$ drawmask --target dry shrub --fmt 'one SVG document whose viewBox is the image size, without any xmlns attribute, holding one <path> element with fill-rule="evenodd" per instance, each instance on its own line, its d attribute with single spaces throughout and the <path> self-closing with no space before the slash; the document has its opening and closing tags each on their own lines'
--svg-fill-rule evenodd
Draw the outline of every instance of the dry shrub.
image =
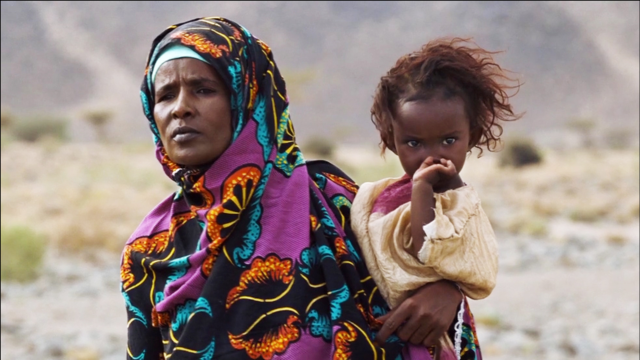
<svg viewBox="0 0 640 360">
<path fill-rule="evenodd" d="M 636 198 L 630 198 L 624 199 L 625 194 L 621 194 L 621 199 L 619 203 L 615 206 L 610 215 L 617 223 L 622 224 L 628 224 L 633 222 L 637 222 L 639 219 L 640 203 L 640 199 Z"/>
<path fill-rule="evenodd" d="M 7 130 L 9 128 L 13 125 L 14 119 L 13 115 L 8 109 L 2 108 L 0 111 L 0 126 L 3 130 Z"/>
<path fill-rule="evenodd" d="M 57 247 L 76 253 L 89 253 L 97 251 L 121 252 L 126 241 L 146 214 L 152 209 L 155 201 L 147 201 L 145 191 L 135 191 L 133 184 L 128 187 L 100 184 L 89 189 L 82 194 L 70 197 L 64 215 L 57 221 L 53 238 Z M 160 188 L 154 186 L 151 190 L 155 193 L 163 193 Z M 133 199 L 143 203 L 139 205 L 133 203 Z M 167 197 L 171 193 L 166 192 Z"/>
<path fill-rule="evenodd" d="M 520 167 L 528 165 L 537 164 L 542 161 L 542 156 L 540 151 L 536 145 L 530 139 L 522 138 L 515 138 L 505 143 L 505 146 L 500 155 L 499 165 L 503 167 Z"/>
<path fill-rule="evenodd" d="M 619 245 L 617 246 L 625 245 L 627 242 L 627 237 L 622 234 L 614 232 L 611 232 L 606 235 L 606 242 L 612 245 Z"/>
<path fill-rule="evenodd" d="M 574 208 L 569 210 L 568 215 L 569 218 L 574 221 L 590 223 L 595 222 L 602 220 L 606 218 L 611 208 L 598 202 L 591 203 L 585 203 L 576 205 Z"/>
<path fill-rule="evenodd" d="M 476 323 L 488 328 L 497 329 L 501 327 L 503 323 L 501 318 L 499 314 L 493 313 L 482 313 L 474 315 L 474 319 Z"/>
<path fill-rule="evenodd" d="M 303 143 L 302 147 L 303 153 L 307 153 L 318 156 L 324 158 L 329 158 L 333 155 L 334 151 L 335 145 L 332 141 L 326 138 L 322 137 L 313 137 Z"/>
<path fill-rule="evenodd" d="M 2 220 L 17 223 L 27 223 L 34 218 L 38 220 L 31 224 L 33 228 L 46 235 L 53 245 L 70 252 L 89 253 L 121 252 L 126 241 L 145 215 L 160 201 L 171 194 L 176 187 L 163 173 L 161 167 L 153 157 L 153 147 L 136 148 L 117 144 L 96 144 L 62 143 L 58 149 L 50 152 L 44 142 L 31 143 L 17 142 L 3 151 L 2 172 Z"/>
<path fill-rule="evenodd" d="M 63 119 L 47 116 L 34 116 L 30 117 L 17 119 L 12 127 L 12 132 L 17 139 L 28 142 L 34 142 L 46 138 L 51 138 L 62 141 L 67 140 L 67 122 Z"/>
<path fill-rule="evenodd" d="M 3 226 L 0 231 L 1 233 L 0 239 L 1 247 L 0 258 L 1 256 L 0 268 L 1 270 L 0 277 L 2 281 L 10 281 L 27 282 L 36 279 L 41 269 L 44 255 L 46 250 L 47 241 L 44 237 L 27 226 Z"/>
<path fill-rule="evenodd" d="M 525 212 L 520 212 L 508 219 L 504 227 L 508 231 L 515 234 L 520 234 L 534 236 L 546 236 L 548 233 L 548 229 L 547 220 L 537 215 Z"/>
<path fill-rule="evenodd" d="M 633 218 L 638 219 L 639 216 L 640 218 L 640 202 L 638 198 L 635 198 L 632 205 L 629 208 L 629 213 Z"/>
<path fill-rule="evenodd" d="M 547 199 L 538 197 L 531 202 L 531 208 L 535 213 L 535 214 L 545 218 L 550 218 L 559 215 L 561 211 L 557 203 L 551 199 Z"/>
<path fill-rule="evenodd" d="M 85 111 L 82 115 L 83 119 L 89 123 L 93 128 L 96 134 L 97 140 L 103 142 L 107 140 L 107 127 L 108 123 L 112 120 L 114 116 L 114 112 L 110 110 L 106 109 L 91 109 Z"/>
<path fill-rule="evenodd" d="M 630 148 L 634 138 L 637 134 L 637 130 L 626 128 L 613 128 L 606 131 L 604 135 L 604 141 L 607 146 L 612 149 L 622 150 Z"/>
<path fill-rule="evenodd" d="M 102 221 L 79 222 L 71 222 L 64 227 L 58 235 L 56 244 L 59 248 L 73 252 L 96 251 L 100 251 L 104 250 L 117 252 L 122 249 L 127 237 L 119 237 L 116 231 L 111 227 L 112 223 L 107 220 Z"/>
</svg>

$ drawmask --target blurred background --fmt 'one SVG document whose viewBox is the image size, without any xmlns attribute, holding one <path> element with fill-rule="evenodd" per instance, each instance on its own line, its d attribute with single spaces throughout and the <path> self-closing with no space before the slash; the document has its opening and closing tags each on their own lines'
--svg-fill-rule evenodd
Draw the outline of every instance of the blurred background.
<svg viewBox="0 0 640 360">
<path fill-rule="evenodd" d="M 176 189 L 154 158 L 151 136 L 139 102 L 139 88 L 151 40 L 169 25 L 202 16 L 224 16 L 238 22 L 271 46 L 287 84 L 298 141 L 307 158 L 328 158 L 360 182 L 402 174 L 394 154 L 379 157 L 378 137 L 368 115 L 378 80 L 400 56 L 439 36 L 469 37 L 488 50 L 504 51 L 495 59 L 524 84 L 512 102 L 518 112 L 527 112 L 521 120 L 506 125 L 503 151 L 470 157 L 461 176 L 477 189 L 498 236 L 500 251 L 500 270 L 497 287 L 489 298 L 472 303 L 485 359 L 639 359 L 639 125 L 640 51 L 638 2 L 115 2 L 1 2 L 1 122 L 2 359 L 120 359 L 124 356 L 126 329 L 124 305 L 119 292 L 119 254 L 130 233 L 154 206 Z"/>
</svg>

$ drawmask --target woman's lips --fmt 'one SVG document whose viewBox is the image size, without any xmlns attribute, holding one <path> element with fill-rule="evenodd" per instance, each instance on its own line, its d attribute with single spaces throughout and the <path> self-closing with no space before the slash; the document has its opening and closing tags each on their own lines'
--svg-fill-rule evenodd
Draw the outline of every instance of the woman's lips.
<svg viewBox="0 0 640 360">
<path fill-rule="evenodd" d="M 199 136 L 200 132 L 190 127 L 186 126 L 182 126 L 175 129 L 172 133 L 172 138 L 175 142 L 182 143 L 190 141 Z"/>
</svg>

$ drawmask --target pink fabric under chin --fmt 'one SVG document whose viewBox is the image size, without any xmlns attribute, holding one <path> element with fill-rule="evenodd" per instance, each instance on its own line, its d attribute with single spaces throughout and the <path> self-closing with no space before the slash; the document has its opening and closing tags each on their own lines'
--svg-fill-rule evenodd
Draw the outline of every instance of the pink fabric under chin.
<svg viewBox="0 0 640 360">
<path fill-rule="evenodd" d="M 412 179 L 405 173 L 400 179 L 383 190 L 375 201 L 371 213 L 381 213 L 386 215 L 397 208 L 401 205 L 411 201 L 412 183 Z"/>
</svg>

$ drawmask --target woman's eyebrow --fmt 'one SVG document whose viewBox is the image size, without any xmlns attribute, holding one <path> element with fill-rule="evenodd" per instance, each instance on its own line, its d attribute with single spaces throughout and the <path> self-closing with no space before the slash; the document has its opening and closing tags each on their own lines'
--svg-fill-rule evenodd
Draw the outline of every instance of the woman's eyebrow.
<svg viewBox="0 0 640 360">
<path fill-rule="evenodd" d="M 216 80 L 216 79 L 200 76 L 193 76 L 195 77 L 188 78 L 187 81 L 190 85 L 200 85 L 204 84 L 221 85 L 220 81 Z"/>
<path fill-rule="evenodd" d="M 190 86 L 209 85 L 217 85 L 222 86 L 221 82 L 215 79 L 201 76 L 195 76 L 187 79 L 186 81 Z M 170 81 L 158 84 L 157 84 L 155 88 L 155 92 L 164 91 L 162 90 L 171 89 L 179 85 L 174 81 Z"/>
<path fill-rule="evenodd" d="M 165 82 L 158 84 L 156 82 L 155 87 L 155 91 L 156 93 L 164 90 L 172 88 L 176 86 L 176 83 L 172 81 L 168 82 Z"/>
</svg>

